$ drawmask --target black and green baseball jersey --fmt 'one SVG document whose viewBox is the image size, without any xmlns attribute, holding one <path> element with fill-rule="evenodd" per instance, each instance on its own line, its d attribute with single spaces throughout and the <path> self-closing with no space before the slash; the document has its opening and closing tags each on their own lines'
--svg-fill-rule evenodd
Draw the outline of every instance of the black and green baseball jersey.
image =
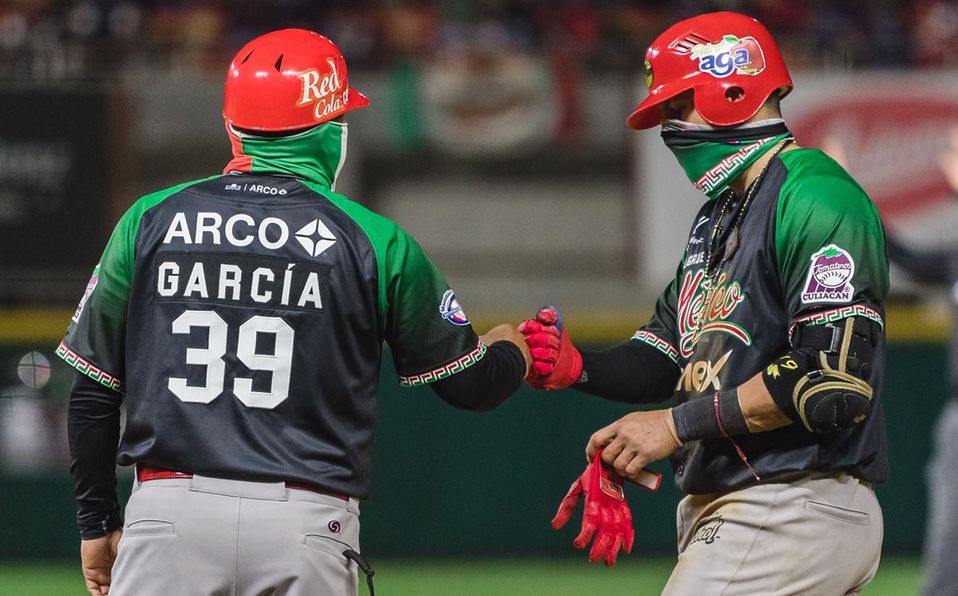
<svg viewBox="0 0 958 596">
<path fill-rule="evenodd" d="M 737 233 L 731 233 L 744 200 L 735 198 L 719 224 L 720 206 L 727 196 L 706 203 L 696 217 L 676 277 L 657 302 L 655 316 L 631 338 L 651 345 L 668 355 L 682 372 L 673 397 L 677 403 L 712 395 L 715 391 L 734 388 L 760 372 L 768 364 L 790 350 L 789 337 L 796 325 L 819 325 L 856 315 L 883 324 L 883 303 L 889 287 L 882 223 L 873 202 L 839 165 L 816 149 L 794 149 L 772 160 Z M 811 433 L 798 424 L 771 431 L 735 437 L 737 442 L 761 478 L 798 470 L 846 471 L 862 479 L 875 482 L 886 479 L 887 461 L 881 393 L 884 353 L 884 342 L 876 348 L 870 383 L 875 391 L 870 415 L 859 425 L 828 436 Z M 678 485 L 687 493 L 698 494 L 725 491 L 755 481 L 729 439 L 690 441 L 671 457 Z M 732 255 L 709 280 L 704 271 L 713 225 L 722 225 L 713 252 L 729 251 Z M 710 284 L 715 284 L 706 313 L 703 304 Z"/>
<path fill-rule="evenodd" d="M 402 385 L 415 385 L 435 381 L 472 365 L 485 351 L 445 280 L 414 239 L 390 221 L 331 191 L 328 183 L 280 176 L 233 174 L 188 183 L 140 198 L 118 222 L 57 354 L 86 374 L 125 395 L 127 422 L 118 453 L 119 464 L 143 463 L 187 472 L 241 479 L 308 482 L 360 498 L 367 496 L 383 340 L 390 345 Z"/>
</svg>

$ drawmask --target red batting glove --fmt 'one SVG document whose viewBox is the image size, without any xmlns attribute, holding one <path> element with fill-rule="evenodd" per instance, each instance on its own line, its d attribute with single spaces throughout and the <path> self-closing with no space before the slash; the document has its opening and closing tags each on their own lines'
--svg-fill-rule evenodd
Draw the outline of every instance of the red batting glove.
<svg viewBox="0 0 958 596">
<path fill-rule="evenodd" d="M 559 389 L 568 387 L 576 383 L 581 376 L 583 367 L 581 355 L 573 345 L 568 333 L 564 329 L 561 313 L 554 306 L 544 306 L 538 311 L 536 319 L 523 321 L 518 328 L 529 347 L 533 362 L 525 381 L 536 389 Z"/>
<path fill-rule="evenodd" d="M 624 549 L 626 553 L 630 553 L 634 542 L 634 532 L 630 510 L 624 496 L 621 477 L 601 462 L 601 448 L 584 472 L 573 484 L 561 503 L 551 524 L 554 529 L 560 529 L 568 522 L 581 494 L 585 492 L 585 502 L 581 532 L 573 542 L 575 548 L 584 549 L 595 534 L 595 540 L 589 554 L 590 561 L 595 562 L 603 558 L 608 567 L 614 566 L 619 549 Z"/>
</svg>

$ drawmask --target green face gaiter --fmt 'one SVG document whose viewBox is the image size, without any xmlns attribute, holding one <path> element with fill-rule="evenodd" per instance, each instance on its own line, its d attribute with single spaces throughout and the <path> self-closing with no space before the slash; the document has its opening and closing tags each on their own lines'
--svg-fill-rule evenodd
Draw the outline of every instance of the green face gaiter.
<svg viewBox="0 0 958 596">
<path fill-rule="evenodd" d="M 677 120 L 664 120 L 662 127 L 662 136 L 665 143 L 673 153 L 693 185 L 712 199 L 718 197 L 731 183 L 764 154 L 778 145 L 780 141 L 793 137 L 781 118 L 736 127 L 722 128 L 692 124 Z"/>
<path fill-rule="evenodd" d="M 274 137 L 260 136 L 242 133 L 227 126 L 227 130 L 233 145 L 234 158 L 226 167 L 225 172 L 236 171 L 258 174 L 287 175 L 321 184 L 335 190 L 336 179 L 345 160 L 347 141 L 347 124 L 340 122 L 326 122 L 295 135 Z"/>
</svg>

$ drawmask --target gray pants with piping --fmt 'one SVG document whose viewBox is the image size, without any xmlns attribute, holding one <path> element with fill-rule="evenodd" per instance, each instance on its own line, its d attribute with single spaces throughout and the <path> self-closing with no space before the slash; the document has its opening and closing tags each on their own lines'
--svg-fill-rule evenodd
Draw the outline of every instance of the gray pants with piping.
<svg viewBox="0 0 958 596">
<path fill-rule="evenodd" d="M 125 525 L 112 575 L 111 596 L 222 596 L 267 595 L 274 596 L 357 595 L 357 565 L 342 554 L 347 549 L 359 551 L 358 502 L 286 487 L 281 483 L 257 483 L 196 476 L 192 478 L 153 480 L 136 485 L 126 508 Z"/>
</svg>

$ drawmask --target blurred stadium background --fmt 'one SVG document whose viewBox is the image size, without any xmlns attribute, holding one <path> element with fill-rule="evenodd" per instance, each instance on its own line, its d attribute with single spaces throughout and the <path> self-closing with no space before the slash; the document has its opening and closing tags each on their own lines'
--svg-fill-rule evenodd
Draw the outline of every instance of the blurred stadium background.
<svg viewBox="0 0 958 596">
<path fill-rule="evenodd" d="M 122 211 L 142 193 L 221 170 L 230 154 L 220 115 L 223 75 L 230 56 L 247 40 L 270 29 L 297 25 L 326 33 L 345 51 L 353 84 L 372 98 L 371 108 L 351 114 L 350 155 L 338 190 L 399 222 L 419 239 L 446 274 L 477 327 L 522 320 L 547 301 L 563 308 L 576 342 L 597 346 L 625 340 L 644 321 L 679 257 L 689 221 L 700 201 L 654 133 L 627 132 L 623 119 L 645 91 L 640 79 L 644 48 L 674 20 L 712 9 L 734 9 L 761 18 L 781 44 L 799 89 L 782 106 L 802 145 L 824 147 L 850 169 L 878 203 L 889 231 L 917 247 L 958 242 L 956 203 L 939 159 L 958 150 L 958 2 L 951 0 L 555 0 L 276 0 L 0 0 L 0 594 L 82 594 L 64 422 L 70 371 L 52 355 L 112 226 Z M 390 363 L 385 364 L 373 497 L 363 505 L 363 550 L 377 568 L 383 594 L 582 594 L 607 588 L 655 594 L 664 583 L 675 548 L 674 505 L 680 497 L 670 482 L 656 495 L 631 490 L 638 549 L 611 571 L 592 568 L 569 546 L 575 530 L 552 533 L 547 524 L 559 499 L 583 465 L 582 448 L 591 432 L 627 410 L 565 392 L 535 395 L 525 390 L 498 410 L 482 417 L 454 411 L 423 390 L 399 390 Z M 925 514 L 925 470 L 933 424 L 947 393 L 948 294 L 911 284 L 896 272 L 888 318 L 890 343 L 885 394 L 893 476 L 879 491 L 886 515 L 885 563 L 869 594 L 916 594 Z M 121 469 L 120 491 L 128 494 L 131 475 Z"/>
</svg>

